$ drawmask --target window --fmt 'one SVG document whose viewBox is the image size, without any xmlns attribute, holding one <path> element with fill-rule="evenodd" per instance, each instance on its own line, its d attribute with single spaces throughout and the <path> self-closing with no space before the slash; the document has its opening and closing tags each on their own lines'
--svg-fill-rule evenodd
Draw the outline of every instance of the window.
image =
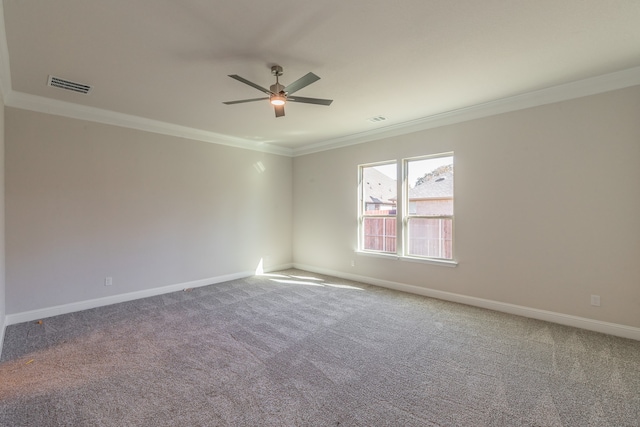
<svg viewBox="0 0 640 427">
<path fill-rule="evenodd" d="M 405 255 L 412 256 L 453 260 L 453 155 L 441 156 L 404 160 L 406 175 L 405 192 L 408 207 L 404 216 L 405 246 Z"/>
<path fill-rule="evenodd" d="M 387 163 L 360 167 L 360 246 L 361 250 L 389 253 L 397 253 L 397 163 Z"/>
<path fill-rule="evenodd" d="M 379 252 L 414 258 L 453 260 L 453 154 L 447 153 L 434 156 L 406 159 L 378 164 L 360 166 L 359 250 L 366 252 Z M 401 198 L 397 197 L 398 165 L 401 165 L 404 177 Z"/>
</svg>

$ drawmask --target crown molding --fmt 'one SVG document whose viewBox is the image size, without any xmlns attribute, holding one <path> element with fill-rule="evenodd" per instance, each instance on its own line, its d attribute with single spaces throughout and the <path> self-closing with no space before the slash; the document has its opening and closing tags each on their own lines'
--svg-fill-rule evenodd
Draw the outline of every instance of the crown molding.
<svg viewBox="0 0 640 427">
<path fill-rule="evenodd" d="M 414 120 L 316 143 L 293 149 L 248 140 L 217 133 L 136 116 L 52 99 L 14 91 L 6 86 L 11 83 L 8 71 L 8 56 L 4 58 L 3 43 L 0 39 L 0 81 L 6 106 L 134 129 L 235 147 L 285 156 L 294 157 L 341 148 L 387 138 L 504 113 L 563 101 L 625 88 L 640 84 L 640 67 L 633 68 L 543 89 L 493 101 L 433 115 Z M 4 44 L 6 51 L 6 38 Z"/>
<path fill-rule="evenodd" d="M 122 113 L 77 104 L 14 91 L 10 91 L 5 97 L 6 106 L 44 113 L 123 127 L 155 133 L 246 149 L 286 156 L 292 156 L 291 149 L 243 139 L 208 131 Z"/>
<path fill-rule="evenodd" d="M 293 150 L 294 157 L 350 146 L 438 127 L 467 121 L 504 113 L 563 101 L 625 88 L 640 85 L 640 66 L 624 70 L 543 89 L 493 101 L 446 112 L 365 132 L 350 135 L 304 146 Z"/>
</svg>

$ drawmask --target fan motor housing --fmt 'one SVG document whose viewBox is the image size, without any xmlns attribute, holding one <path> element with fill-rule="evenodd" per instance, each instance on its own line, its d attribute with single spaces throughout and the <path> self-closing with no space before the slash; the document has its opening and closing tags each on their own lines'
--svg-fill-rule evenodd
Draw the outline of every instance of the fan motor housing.
<svg viewBox="0 0 640 427">
<path fill-rule="evenodd" d="M 270 86 L 270 90 L 272 93 L 279 94 L 284 94 L 285 85 L 284 87 L 282 84 L 276 83 Z"/>
</svg>

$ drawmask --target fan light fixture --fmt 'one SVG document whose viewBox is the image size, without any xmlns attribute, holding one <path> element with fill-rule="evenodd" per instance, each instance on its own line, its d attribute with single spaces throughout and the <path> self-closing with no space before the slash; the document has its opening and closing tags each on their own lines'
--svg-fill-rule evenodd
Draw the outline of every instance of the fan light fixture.
<svg viewBox="0 0 640 427">
<path fill-rule="evenodd" d="M 285 104 L 285 100 L 286 100 L 285 96 L 279 94 L 277 95 L 272 95 L 270 98 L 270 103 L 275 106 L 281 106 Z"/>
</svg>

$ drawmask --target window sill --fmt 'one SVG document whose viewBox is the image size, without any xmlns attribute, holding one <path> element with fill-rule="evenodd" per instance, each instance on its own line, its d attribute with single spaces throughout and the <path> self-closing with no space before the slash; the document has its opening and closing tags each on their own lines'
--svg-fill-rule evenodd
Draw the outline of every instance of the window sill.
<svg viewBox="0 0 640 427">
<path fill-rule="evenodd" d="M 446 267 L 456 267 L 458 264 L 458 262 L 454 260 L 449 260 L 430 258 L 423 258 L 407 256 L 400 256 L 396 254 L 383 253 L 362 251 L 355 251 L 356 254 L 364 256 L 392 260 L 417 263 L 445 266 Z"/>
<path fill-rule="evenodd" d="M 456 267 L 458 264 L 458 262 L 454 260 L 449 260 L 430 258 L 422 258 L 407 256 L 397 257 L 402 261 L 417 263 L 421 263 L 444 266 L 449 267 Z"/>
</svg>

